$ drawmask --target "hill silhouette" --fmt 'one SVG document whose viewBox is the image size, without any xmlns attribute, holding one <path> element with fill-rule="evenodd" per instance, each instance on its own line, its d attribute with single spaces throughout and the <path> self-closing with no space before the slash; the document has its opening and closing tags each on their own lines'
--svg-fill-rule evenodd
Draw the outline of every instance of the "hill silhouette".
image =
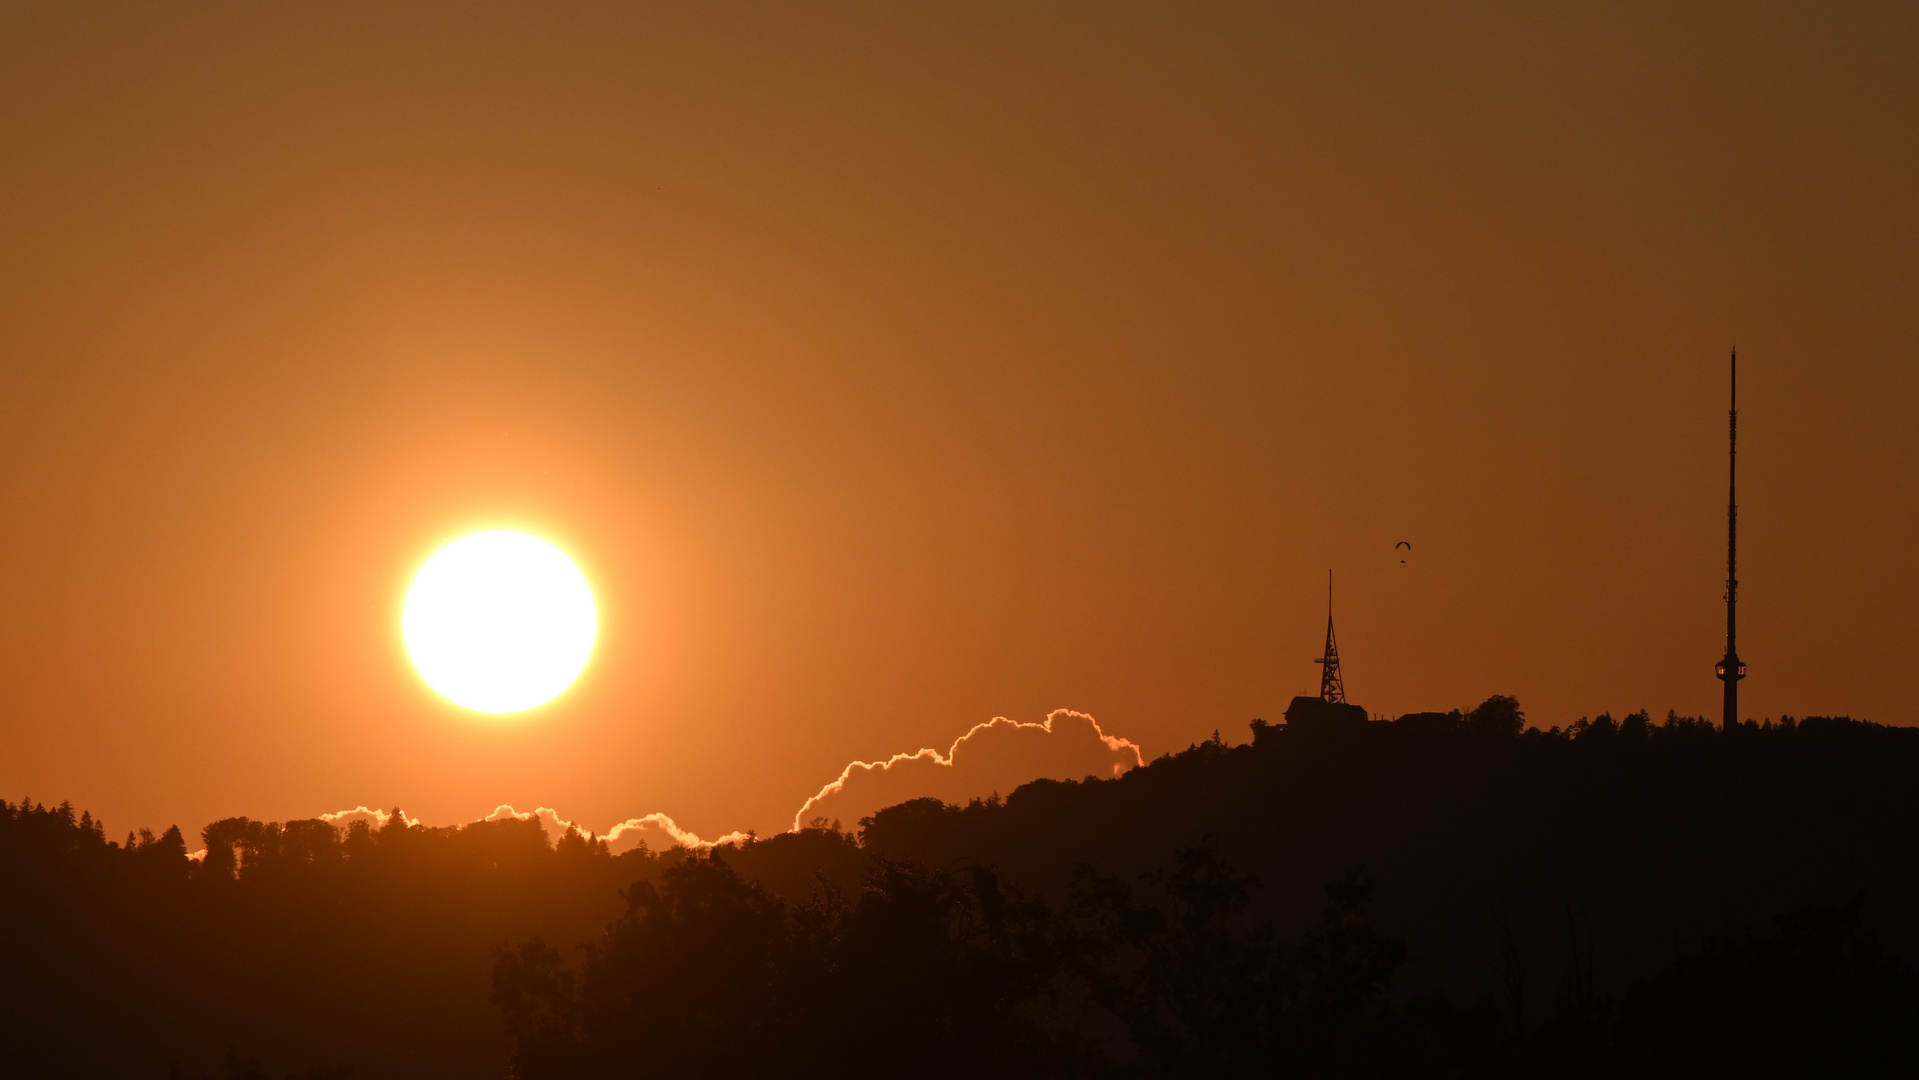
<svg viewBox="0 0 1919 1080">
<path fill-rule="evenodd" d="M 1472 711 L 1255 726 L 1251 745 L 1210 740 L 1112 779 L 1036 783 L 961 807 L 923 799 L 885 808 L 849 834 L 827 823 L 713 850 L 613 853 L 577 832 L 551 843 L 536 821 L 503 820 L 427 829 L 395 812 L 383 827 L 227 819 L 208 826 L 197 863 L 178 829 L 113 842 L 87 813 L 25 801 L 0 805 L 0 1073 L 43 1076 L 381 1077 L 852 1075 L 1740 1075 L 1869 1074 L 1913 1063 L 1919 999 L 1908 963 L 1919 940 L 1918 731 L 1823 717 L 1719 731 L 1696 719 L 1603 716 L 1559 731 L 1523 730 L 1517 702 L 1497 697 Z"/>
<path fill-rule="evenodd" d="M 1516 701 L 1497 696 L 1471 712 L 1411 714 L 1393 722 L 1300 727 L 1256 724 L 1251 746 L 1206 742 L 1109 782 L 1032 782 L 1004 798 L 956 808 L 922 800 L 888 808 L 863 825 L 866 850 L 938 864 L 979 863 L 1041 889 L 1058 890 L 1077 861 L 1125 875 L 1151 869 L 1176 847 L 1210 834 L 1223 856 L 1262 877 L 1262 909 L 1284 933 L 1299 932 L 1316 918 L 1323 884 L 1358 866 L 1378 882 L 1377 922 L 1414 945 L 1407 984 L 1464 998 L 1504 993 L 1529 1015 L 1561 996 L 1615 996 L 1670 961 L 1676 947 L 1769 927 L 1774 916 L 1806 906 L 1840 907 L 1862 898 L 1862 917 L 1904 956 L 1919 950 L 1919 731 L 1830 717 L 1745 726 L 1727 734 L 1698 718 L 1600 717 L 1560 730 L 1519 730 Z"/>
</svg>

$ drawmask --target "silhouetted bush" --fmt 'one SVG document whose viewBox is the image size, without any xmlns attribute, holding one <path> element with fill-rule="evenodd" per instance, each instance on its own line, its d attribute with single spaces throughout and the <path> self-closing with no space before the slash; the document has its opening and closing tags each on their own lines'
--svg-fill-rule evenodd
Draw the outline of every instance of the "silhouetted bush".
<svg viewBox="0 0 1919 1080">
<path fill-rule="evenodd" d="M 1466 722 L 1475 733 L 1490 737 L 1517 738 L 1525 728 L 1524 715 L 1517 700 L 1510 696 L 1496 695 L 1487 699 L 1466 716 Z"/>
</svg>

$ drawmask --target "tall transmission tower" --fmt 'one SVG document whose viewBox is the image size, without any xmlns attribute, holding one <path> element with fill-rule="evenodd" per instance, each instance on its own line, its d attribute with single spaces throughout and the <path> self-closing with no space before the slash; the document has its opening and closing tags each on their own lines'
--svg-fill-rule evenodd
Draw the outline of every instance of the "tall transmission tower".
<svg viewBox="0 0 1919 1080">
<path fill-rule="evenodd" d="M 1747 667 L 1738 657 L 1736 649 L 1736 612 L 1737 598 L 1736 555 L 1737 520 L 1736 487 L 1736 438 L 1737 432 L 1736 381 L 1736 348 L 1731 354 L 1731 406 L 1729 413 L 1728 562 L 1725 598 L 1726 604 L 1726 649 L 1724 657 L 1715 666 L 1716 675 L 1724 683 L 1722 728 L 1730 732 L 1739 722 L 1738 699 L 1738 683 L 1747 675 Z"/>
<path fill-rule="evenodd" d="M 1346 704 L 1346 698 L 1334 630 L 1332 606 L 1332 570 L 1328 571 L 1328 620 L 1324 656 L 1314 662 L 1323 666 L 1320 699 L 1329 703 Z"/>
</svg>

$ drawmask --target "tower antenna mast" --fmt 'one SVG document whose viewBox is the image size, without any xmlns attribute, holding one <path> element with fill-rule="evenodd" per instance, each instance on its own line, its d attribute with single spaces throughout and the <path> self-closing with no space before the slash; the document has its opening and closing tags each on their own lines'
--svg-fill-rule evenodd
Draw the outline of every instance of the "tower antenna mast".
<svg viewBox="0 0 1919 1080">
<path fill-rule="evenodd" d="M 1736 653 L 1736 622 L 1737 588 L 1736 566 L 1737 506 L 1736 502 L 1737 368 L 1736 348 L 1731 353 L 1731 406 L 1729 413 L 1728 562 L 1725 598 L 1726 604 L 1726 649 L 1724 657 L 1715 667 L 1716 676 L 1724 683 L 1722 729 L 1731 732 L 1739 722 L 1738 699 L 1738 684 L 1746 675 L 1747 669 Z"/>
<path fill-rule="evenodd" d="M 1345 704 L 1346 700 L 1334 629 L 1332 607 L 1332 570 L 1328 571 L 1328 622 L 1324 656 L 1314 662 L 1323 666 L 1320 698 L 1327 703 Z"/>
</svg>

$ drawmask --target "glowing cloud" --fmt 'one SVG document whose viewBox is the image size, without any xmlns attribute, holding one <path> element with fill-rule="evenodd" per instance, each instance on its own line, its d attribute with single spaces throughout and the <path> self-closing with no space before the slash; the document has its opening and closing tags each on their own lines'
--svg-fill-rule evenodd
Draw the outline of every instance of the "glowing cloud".
<svg viewBox="0 0 1919 1080">
<path fill-rule="evenodd" d="M 319 819 L 342 829 L 348 828 L 356 821 L 366 820 L 373 829 L 383 828 L 392 818 L 392 812 L 369 808 L 363 804 L 350 810 L 346 810 L 320 815 Z M 422 822 L 400 810 L 401 818 L 407 827 L 419 827 Z"/>
<path fill-rule="evenodd" d="M 974 726 L 943 754 L 932 748 L 895 755 L 884 762 L 851 762 L 836 779 L 806 801 L 794 818 L 794 830 L 817 817 L 839 820 L 849 826 L 887 806 L 930 795 L 955 804 L 996 792 L 1009 792 L 1033 779 L 1076 779 L 1090 775 L 1109 779 L 1144 763 L 1139 747 L 1129 740 L 1105 734 L 1092 715 L 1061 708 L 1048 714 L 1043 723 L 1020 723 L 1002 717 Z"/>
<path fill-rule="evenodd" d="M 669 815 L 657 812 L 615 824 L 603 835 L 614 853 L 638 847 L 643 843 L 655 850 L 677 844 L 696 849 L 706 849 L 722 845 L 745 841 L 751 838 L 748 833 L 739 831 L 730 832 L 710 841 L 703 840 L 694 833 L 680 828 Z"/>
<path fill-rule="evenodd" d="M 694 833 L 679 827 L 671 817 L 662 813 L 654 813 L 618 823 L 597 837 L 607 842 L 610 852 L 617 854 L 643 846 L 656 851 L 682 846 L 701 850 L 748 839 L 748 833 L 731 832 L 712 841 L 704 840 Z M 511 805 L 502 804 L 483 820 L 496 821 L 511 817 L 520 820 L 537 819 L 550 840 L 557 841 L 571 828 L 576 828 L 585 836 L 595 836 L 592 832 L 562 818 L 552 808 L 540 807 L 531 812 L 518 812 Z"/>
<path fill-rule="evenodd" d="M 851 825 L 887 806 L 930 795 L 955 804 L 997 792 L 1005 793 L 1036 779 L 1112 778 L 1144 763 L 1139 746 L 1129 740 L 1104 733 L 1094 716 L 1060 708 L 1038 723 L 1017 722 L 1001 717 L 973 726 L 943 753 L 931 748 L 897 754 L 884 761 L 854 761 L 801 806 L 791 827 L 796 831 L 813 819 L 821 817 Z M 656 812 L 617 823 L 598 835 L 615 855 L 641 847 L 660 852 L 677 846 L 702 850 L 751 839 L 749 833 L 734 831 L 709 841 L 678 825 L 671 816 Z M 482 820 L 537 820 L 550 841 L 558 841 L 572 828 L 589 837 L 597 835 L 543 806 L 526 813 L 502 803 Z M 392 813 L 363 806 L 320 816 L 340 829 L 362 819 L 377 828 L 387 825 Z M 420 825 L 419 819 L 404 818 L 409 827 Z"/>
</svg>

